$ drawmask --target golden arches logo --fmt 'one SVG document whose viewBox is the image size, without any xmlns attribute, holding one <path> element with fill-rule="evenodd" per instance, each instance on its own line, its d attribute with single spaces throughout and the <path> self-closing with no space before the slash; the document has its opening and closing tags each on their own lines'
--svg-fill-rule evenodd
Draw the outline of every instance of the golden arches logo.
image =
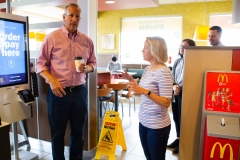
<svg viewBox="0 0 240 160">
<path fill-rule="evenodd" d="M 210 158 L 213 158 L 215 149 L 217 145 L 219 146 L 220 150 L 220 158 L 223 159 L 225 150 L 228 145 L 230 152 L 230 159 L 228 160 L 233 160 L 233 151 L 232 146 L 228 143 L 226 144 L 222 147 L 221 143 L 217 142 L 213 145 L 210 156 Z"/>
<path fill-rule="evenodd" d="M 220 82 L 220 78 L 221 78 L 221 82 L 224 82 L 224 77 L 226 80 L 226 82 L 228 82 L 228 78 L 226 74 L 219 74 L 218 78 L 218 82 Z"/>
</svg>

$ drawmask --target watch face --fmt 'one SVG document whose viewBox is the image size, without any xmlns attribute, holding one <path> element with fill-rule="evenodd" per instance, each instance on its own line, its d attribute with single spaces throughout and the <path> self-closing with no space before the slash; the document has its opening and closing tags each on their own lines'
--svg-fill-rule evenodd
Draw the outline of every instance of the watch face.
<svg viewBox="0 0 240 160">
<path fill-rule="evenodd" d="M 150 96 L 151 92 L 150 90 L 147 95 Z"/>
</svg>

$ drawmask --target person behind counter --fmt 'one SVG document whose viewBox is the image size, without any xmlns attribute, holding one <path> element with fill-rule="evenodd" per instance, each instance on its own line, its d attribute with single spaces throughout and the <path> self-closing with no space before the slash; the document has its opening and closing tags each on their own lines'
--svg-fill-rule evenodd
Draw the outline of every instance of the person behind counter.
<svg viewBox="0 0 240 160">
<path fill-rule="evenodd" d="M 93 71 L 96 67 L 96 60 L 93 43 L 91 39 L 77 30 L 79 24 L 81 11 L 80 7 L 76 4 L 72 3 L 65 7 L 63 17 L 64 25 L 59 29 L 54 31 L 46 36 L 41 46 L 36 66 L 37 68 L 37 73 L 44 78 L 49 87 L 47 95 L 48 113 L 48 117 L 51 131 L 52 151 L 53 160 L 65 160 L 64 153 L 64 136 L 68 121 L 70 121 L 71 135 L 70 151 L 69 160 L 82 160 L 84 139 L 83 140 L 84 132 L 84 128 L 88 104 L 87 89 L 85 85 L 86 79 L 86 74 Z M 76 69 L 74 61 L 75 57 L 80 57 L 84 59 L 84 62 Z"/>
<path fill-rule="evenodd" d="M 212 26 L 209 30 L 208 38 L 209 42 L 212 46 L 224 46 L 221 42 L 220 40 L 222 35 L 222 31 L 221 27 L 217 26 Z"/>
<path fill-rule="evenodd" d="M 195 42 L 193 40 L 189 39 L 186 39 L 182 40 L 179 50 L 180 59 L 179 57 L 174 63 L 172 70 L 172 72 L 174 80 L 173 90 L 172 107 L 173 119 L 175 123 L 176 132 L 177 134 L 177 138 L 170 144 L 166 147 L 173 148 L 174 148 L 172 152 L 172 153 L 176 154 L 179 153 L 179 149 L 180 133 L 181 119 L 182 101 L 183 82 L 183 73 L 184 59 L 183 54 L 184 56 L 184 51 L 183 46 L 196 46 Z"/>
<path fill-rule="evenodd" d="M 164 39 L 160 37 L 147 37 L 145 41 L 143 50 L 142 51 L 144 60 L 150 62 L 150 66 L 145 67 L 139 86 L 135 81 L 132 76 L 125 71 L 122 75 L 124 78 L 129 80 L 128 89 L 133 91 L 137 95 L 141 95 L 141 100 L 139 112 L 139 131 L 140 139 L 143 149 L 145 155 L 147 160 L 165 160 L 165 154 L 171 126 L 171 121 L 168 112 L 168 108 L 171 102 L 172 96 L 173 78 L 170 69 L 164 64 L 168 59 L 167 46 Z"/>
</svg>

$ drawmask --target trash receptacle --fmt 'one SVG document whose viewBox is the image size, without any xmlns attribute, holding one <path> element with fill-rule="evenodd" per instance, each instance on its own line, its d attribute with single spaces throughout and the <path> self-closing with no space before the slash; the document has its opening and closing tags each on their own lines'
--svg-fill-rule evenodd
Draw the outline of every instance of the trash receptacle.
<svg viewBox="0 0 240 160">
<path fill-rule="evenodd" d="M 206 118 L 204 137 L 203 160 L 239 160 L 240 156 L 239 157 L 240 137 L 240 132 L 239 119 L 238 117 L 234 117 L 215 115 L 207 115 Z"/>
<path fill-rule="evenodd" d="M 2 121 L 2 123 L 0 123 L 0 149 L 1 147 L 0 152 L 0 160 L 11 160 L 10 142 L 9 138 L 10 124 Z M 0 120 L 1 122 L 1 118 Z"/>
</svg>

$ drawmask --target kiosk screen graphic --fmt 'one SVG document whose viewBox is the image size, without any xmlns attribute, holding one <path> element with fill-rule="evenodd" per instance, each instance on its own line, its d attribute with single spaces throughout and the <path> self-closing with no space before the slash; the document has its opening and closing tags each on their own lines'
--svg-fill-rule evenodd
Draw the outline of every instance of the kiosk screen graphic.
<svg viewBox="0 0 240 160">
<path fill-rule="evenodd" d="M 26 23 L 8 19 L 2 18 L 0 18 L 0 87 L 12 86 L 13 85 L 24 84 L 28 83 L 27 65 L 26 38 Z"/>
</svg>

